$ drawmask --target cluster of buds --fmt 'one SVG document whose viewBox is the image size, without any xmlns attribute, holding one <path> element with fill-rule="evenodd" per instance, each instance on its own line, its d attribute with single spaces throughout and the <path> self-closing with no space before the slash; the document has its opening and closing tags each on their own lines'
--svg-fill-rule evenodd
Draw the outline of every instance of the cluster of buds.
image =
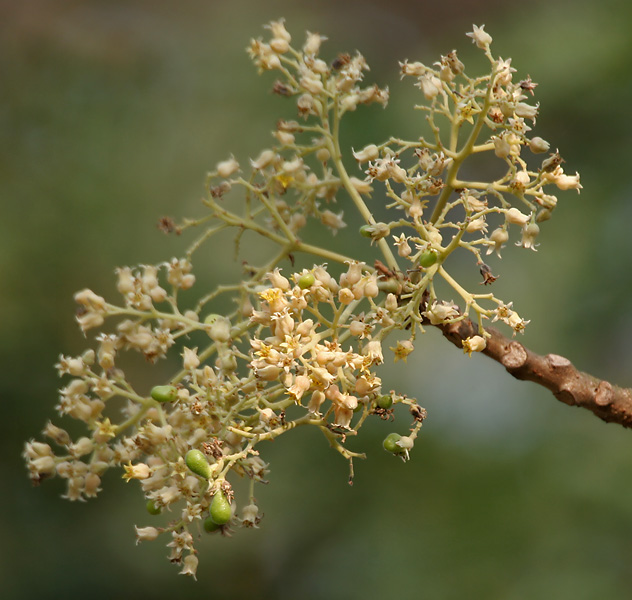
<svg viewBox="0 0 632 600">
<path fill-rule="evenodd" d="M 196 531 L 228 533 L 237 526 L 257 527 L 262 518 L 254 492 L 256 483 L 264 482 L 268 468 L 257 446 L 299 426 L 314 426 L 349 463 L 351 480 L 354 458 L 364 456 L 345 447 L 348 436 L 355 436 L 368 417 L 391 420 L 398 406 L 407 408 L 412 421 L 407 434 L 390 433 L 382 444 L 387 451 L 407 461 L 427 413 L 414 399 L 384 389 L 377 369 L 387 359 L 406 361 L 425 326 L 451 324 L 475 313 L 479 332 L 463 341 L 463 351 L 470 355 L 486 348 L 485 320 L 501 321 L 519 334 L 528 322 L 492 293 L 471 293 L 448 273 L 447 260 L 455 250 L 470 252 L 486 286 L 497 278 L 482 258 L 482 250 L 499 253 L 516 225 L 520 230 L 518 245 L 535 250 L 539 224 L 550 217 L 558 198 L 545 193 L 545 186 L 580 190 L 579 177 L 565 174 L 557 151 L 533 167 L 531 156 L 548 152 L 550 144 L 529 134 L 539 108 L 527 102 L 536 85 L 528 78 L 515 82 L 512 62 L 491 56 L 491 37 L 480 26 L 469 35 L 490 61 L 490 73 L 471 78 L 454 50 L 429 67 L 419 62 L 401 62 L 401 76 L 413 77 L 422 94 L 431 138 L 393 139 L 352 152 L 361 176 L 350 176 L 343 163 L 339 137 L 339 119 L 362 104 L 387 104 L 389 90 L 361 84 L 368 67 L 362 55 L 341 54 L 328 63 L 319 56 L 324 37 L 309 32 L 301 49 L 295 49 L 282 20 L 269 24 L 270 40 L 252 40 L 248 50 L 260 72 L 278 71 L 274 92 L 295 100 L 291 117 L 278 121 L 273 145 L 249 161 L 249 175 L 242 177 L 242 165 L 232 156 L 218 163 L 207 179 L 206 216 L 177 225 L 167 217 L 160 222 L 165 232 L 204 228 L 184 257 L 160 264 L 116 269 L 121 302 L 112 304 L 89 289 L 76 293 L 78 323 L 86 336 L 94 334 L 94 347 L 75 357 L 60 357 L 59 375 L 71 378 L 60 391 L 59 414 L 82 421 L 88 432 L 74 442 L 65 430 L 49 422 L 42 432 L 48 442 L 29 441 L 24 454 L 33 483 L 57 476 L 67 481 L 66 499 L 82 501 L 99 493 L 102 475 L 110 468 L 121 468 L 126 481 L 138 480 L 150 518 L 166 517 L 158 524 L 136 528 L 138 541 L 167 537 L 171 561 L 180 565 L 182 574 L 195 576 L 197 566 Z M 247 276 L 240 284 L 202 290 L 193 309 L 180 309 L 182 295 L 197 293 L 192 258 L 215 233 L 233 227 L 238 238 L 248 230 L 276 244 L 280 251 L 261 265 L 244 259 Z M 298 236 L 312 218 L 335 233 L 345 226 L 344 212 L 355 209 L 364 220 L 357 242 L 375 244 L 384 258 L 372 265 L 330 249 L 305 242 Z M 142 354 L 149 366 L 171 355 L 180 355 L 178 370 L 149 389 L 130 381 L 120 366 L 120 354 L 130 350 Z M 507 166 L 504 174 L 491 182 L 461 179 L 460 170 L 469 156 L 486 152 Z M 232 294 L 238 308 L 226 315 L 214 312 L 218 296 Z M 249 493 L 236 498 L 230 479 L 236 475 L 250 479 Z M 463 304 L 437 296 L 436 277 L 449 285 Z M 371 205 L 384 203 L 393 220 L 376 222 Z M 311 268 L 292 269 L 298 254 L 310 257 Z M 389 347 L 385 340 L 394 331 L 405 335 Z M 231 205 L 230 198 L 239 193 L 243 201 Z M 382 200 L 370 198 L 381 188 Z"/>
</svg>

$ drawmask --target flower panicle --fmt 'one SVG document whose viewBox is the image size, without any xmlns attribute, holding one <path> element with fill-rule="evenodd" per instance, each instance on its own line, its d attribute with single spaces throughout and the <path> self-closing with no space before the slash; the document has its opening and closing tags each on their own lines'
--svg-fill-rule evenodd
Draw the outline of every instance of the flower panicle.
<svg viewBox="0 0 632 600">
<path fill-rule="evenodd" d="M 412 418 L 409 435 L 390 434 L 383 447 L 407 461 L 427 412 L 415 400 L 384 387 L 379 368 L 386 360 L 409 361 L 424 325 L 446 325 L 473 316 L 479 321 L 479 334 L 465 339 L 462 350 L 468 355 L 486 350 L 485 320 L 500 321 L 519 334 L 529 322 L 493 294 L 467 291 L 448 271 L 450 254 L 469 251 L 486 287 L 499 278 L 482 259 L 482 251 L 499 255 L 512 236 L 520 236 L 517 245 L 534 251 L 542 223 L 551 217 L 558 200 L 549 188 L 580 191 L 579 175 L 565 174 L 561 155 L 539 136 L 530 136 L 541 106 L 531 101 L 536 85 L 529 77 L 518 81 L 511 60 L 492 56 L 492 38 L 480 25 L 467 34 L 491 62 L 488 75 L 471 77 L 454 49 L 431 66 L 407 60 L 400 63 L 401 78 L 413 78 L 433 133 L 430 139 L 403 140 L 395 138 L 348 151 L 359 172 L 352 176 L 344 166 L 338 135 L 340 118 L 364 105 L 388 103 L 390 90 L 364 81 L 369 69 L 363 55 L 342 53 L 327 61 L 320 56 L 326 37 L 309 31 L 301 45 L 295 44 L 282 19 L 268 24 L 266 38 L 252 39 L 247 50 L 259 72 L 275 72 L 274 93 L 291 99 L 293 114 L 276 122 L 272 143 L 247 161 L 227 155 L 206 176 L 205 216 L 180 223 L 163 216 L 159 226 L 167 234 L 201 230 L 183 256 L 154 265 L 125 266 L 115 269 L 118 301 L 110 301 L 86 288 L 75 294 L 77 323 L 93 346 L 78 356 L 60 356 L 57 368 L 64 381 L 57 407 L 60 416 L 82 421 L 86 434 L 75 440 L 63 429 L 49 422 L 42 432 L 47 442 L 29 441 L 23 453 L 33 484 L 56 476 L 66 481 L 66 499 L 80 502 L 98 495 L 103 475 L 111 468 L 120 469 L 124 480 L 140 488 L 152 525 L 136 527 L 137 542 L 168 538 L 169 559 L 180 566 L 180 573 L 194 577 L 199 563 L 195 531 L 229 535 L 236 527 L 257 528 L 264 517 L 254 496 L 255 483 L 265 483 L 269 468 L 258 445 L 300 426 L 315 427 L 350 465 L 364 454 L 351 451 L 346 444 L 370 417 L 391 421 L 398 406 L 405 406 Z M 224 229 L 234 229 L 236 255 L 246 255 L 239 242 L 247 230 L 281 249 L 273 258 L 245 257 L 243 281 L 202 290 L 194 264 L 208 241 Z M 304 229 L 316 225 L 346 237 L 357 215 L 363 219 L 353 257 L 301 241 Z M 460 167 L 472 155 L 486 154 L 504 167 L 502 175 L 490 181 L 465 180 Z M 149 373 L 130 377 L 120 368 L 127 352 L 141 354 Z M 447 283 L 462 304 L 436 296 L 436 277 Z M 451 132 L 463 128 L 471 132 L 463 147 L 447 142 Z M 248 494 L 236 494 L 230 481 L 236 477 L 247 477 L 251 484 Z M 378 221 L 366 201 L 386 198 Z M 297 255 L 311 256 L 313 266 L 293 269 Z M 375 246 L 383 258 L 367 265 L 370 246 Z M 169 378 L 156 375 L 158 363 L 171 370 Z M 221 312 L 226 296 L 235 301 L 233 310 Z"/>
</svg>

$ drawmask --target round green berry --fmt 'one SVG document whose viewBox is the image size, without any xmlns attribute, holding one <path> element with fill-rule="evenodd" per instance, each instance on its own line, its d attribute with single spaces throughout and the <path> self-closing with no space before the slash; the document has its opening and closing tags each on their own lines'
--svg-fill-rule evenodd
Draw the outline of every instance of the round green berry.
<svg viewBox="0 0 632 600">
<path fill-rule="evenodd" d="M 194 473 L 207 479 L 211 478 L 212 471 L 205 455 L 199 450 L 193 449 L 188 451 L 185 457 L 185 462 L 188 468 Z"/>
<path fill-rule="evenodd" d="M 177 400 L 178 392 L 177 388 L 172 385 L 159 385 L 153 387 L 150 393 L 151 397 L 155 400 L 159 402 L 173 402 Z"/>
<path fill-rule="evenodd" d="M 220 527 L 220 525 L 219 525 L 213 521 L 211 517 L 209 516 L 204 520 L 203 525 L 205 531 L 209 533 L 211 533 L 217 531 Z"/>
<path fill-rule="evenodd" d="M 300 276 L 298 280 L 298 284 L 301 289 L 307 289 L 311 287 L 315 282 L 315 276 L 311 273 L 305 273 Z"/>
<path fill-rule="evenodd" d="M 402 452 L 402 449 L 396 443 L 401 439 L 401 435 L 396 433 L 391 433 L 383 440 L 383 446 L 385 450 L 389 452 L 394 454 L 398 454 Z"/>
<path fill-rule="evenodd" d="M 382 409 L 389 409 L 393 405 L 393 401 L 391 396 L 387 395 L 382 395 L 377 398 L 377 406 Z"/>
<path fill-rule="evenodd" d="M 360 234 L 364 237 L 371 238 L 372 236 L 373 229 L 371 225 L 366 224 L 361 226 L 359 230 Z"/>
<path fill-rule="evenodd" d="M 438 257 L 436 251 L 428 249 L 421 253 L 419 259 L 419 263 L 423 268 L 427 268 L 433 265 L 437 262 Z"/>
<path fill-rule="evenodd" d="M 147 512 L 151 515 L 156 515 L 161 514 L 162 510 L 161 508 L 156 505 L 154 501 L 150 499 L 151 500 L 148 500 L 146 504 L 146 508 Z"/>
<path fill-rule="evenodd" d="M 223 525 L 229 521 L 232 516 L 232 512 L 230 504 L 224 492 L 220 489 L 215 494 L 212 499 L 209 511 L 210 513 L 210 518 L 216 525 Z"/>
</svg>

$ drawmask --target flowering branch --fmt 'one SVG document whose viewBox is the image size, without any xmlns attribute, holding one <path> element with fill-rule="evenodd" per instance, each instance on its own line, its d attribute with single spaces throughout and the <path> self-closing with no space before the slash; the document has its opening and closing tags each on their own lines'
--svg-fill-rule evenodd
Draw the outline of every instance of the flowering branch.
<svg viewBox="0 0 632 600">
<path fill-rule="evenodd" d="M 136 529 L 138 542 L 167 536 L 171 562 L 181 565 L 181 574 L 195 576 L 198 560 L 193 530 L 228 534 L 235 527 L 257 527 L 261 519 L 255 495 L 255 483 L 266 483 L 267 468 L 258 446 L 297 428 L 315 427 L 348 463 L 351 483 L 354 460 L 365 456 L 345 446 L 369 418 L 391 421 L 404 406 L 411 422 L 404 435 L 393 431 L 382 441 L 385 450 L 407 461 L 427 415 L 412 397 L 383 389 L 379 368 L 387 356 L 406 361 L 426 324 L 438 326 L 468 354 L 484 352 L 505 365 L 516 376 L 537 381 L 552 389 L 562 401 L 585 405 L 608 421 L 627 412 L 628 395 L 608 384 L 587 379 L 559 357 L 539 357 L 484 326 L 487 320 L 503 322 L 517 335 L 529 322 L 493 293 L 472 292 L 452 275 L 451 255 L 466 252 L 487 286 L 497 279 L 481 255 L 499 254 L 516 225 L 520 230 L 518 245 L 535 251 L 540 225 L 552 216 L 558 198 L 545 192 L 550 187 L 580 190 L 579 175 L 565 175 L 557 151 L 539 162 L 536 155 L 548 152 L 549 142 L 529 135 L 539 108 L 525 102 L 536 86 L 529 78 L 514 83 L 512 62 L 492 56 L 490 35 L 478 26 L 469 35 L 490 62 L 487 74 L 471 78 L 453 50 L 431 68 L 419 62 L 400 62 L 401 77 L 412 77 L 420 91 L 432 139 L 390 139 L 345 153 L 340 140 L 342 118 L 363 104 L 387 105 L 389 90 L 362 83 L 368 67 L 362 54 L 340 54 L 329 63 L 318 56 L 324 37 L 309 32 L 301 49 L 293 47 L 283 21 L 269 23 L 270 40 L 252 40 L 248 51 L 259 71 L 276 71 L 275 94 L 294 99 L 292 110 L 300 120 L 278 120 L 273 144 L 244 166 L 232 156 L 218 163 L 206 178 L 205 216 L 179 223 L 164 217 L 160 224 L 165 233 L 200 231 L 183 257 L 157 264 L 117 268 L 118 304 L 86 289 L 76 293 L 77 321 L 94 346 L 77 357 L 61 356 L 57 366 L 60 376 L 71 378 L 60 391 L 59 414 L 83 422 L 87 434 L 74 441 L 65 429 L 48 422 L 42 433 L 50 442 L 28 441 L 24 454 L 33 484 L 56 476 L 66 480 L 66 499 L 84 500 L 98 495 L 103 474 L 110 468 L 121 468 L 126 481 L 138 480 L 153 525 Z M 262 251 L 244 261 L 243 281 L 197 291 L 193 262 L 217 232 L 235 231 L 235 254 L 244 256 L 239 242 L 247 231 L 276 248 L 269 257 Z M 324 226 L 334 234 L 345 228 L 344 210 L 355 210 L 363 222 L 352 256 L 302 241 L 302 233 L 309 223 Z M 120 355 L 127 350 L 142 354 L 149 366 L 175 353 L 180 363 L 170 376 L 153 371 L 136 383 L 121 368 Z M 471 156 L 485 154 L 500 164 L 502 173 L 496 180 L 468 180 L 461 171 Z M 362 260 L 367 243 L 375 244 L 384 258 L 371 267 Z M 389 218 L 383 223 L 375 220 L 376 189 L 381 189 Z M 231 481 L 238 476 L 251 480 L 244 498 L 236 498 Z M 363 172 L 362 178 L 351 176 L 342 159 L 351 154 Z M 235 308 L 224 315 L 216 312 L 219 296 L 233 300 Z M 198 291 L 191 308 L 181 308 L 183 296 Z M 393 346 L 385 346 L 394 331 L 404 335 Z M 447 299 L 446 290 L 460 298 L 460 306 Z M 149 389 L 142 389 L 146 380 L 156 383 Z M 295 268 L 297 258 L 308 267 Z"/>
</svg>

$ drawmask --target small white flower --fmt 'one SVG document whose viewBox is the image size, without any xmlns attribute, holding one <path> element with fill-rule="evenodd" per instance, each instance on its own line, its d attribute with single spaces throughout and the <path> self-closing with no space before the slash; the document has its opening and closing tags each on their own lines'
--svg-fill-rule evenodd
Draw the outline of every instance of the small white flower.
<svg viewBox="0 0 632 600">
<path fill-rule="evenodd" d="M 500 252 L 503 246 L 508 240 L 509 236 L 506 230 L 502 228 L 497 228 L 489 235 L 489 240 L 492 244 L 488 247 L 486 255 L 488 255 L 494 252 L 500 257 Z"/>
<path fill-rule="evenodd" d="M 485 339 L 482 336 L 476 335 L 471 337 L 466 338 L 462 343 L 464 352 L 471 356 L 472 352 L 479 352 L 485 349 L 486 345 Z"/>
<path fill-rule="evenodd" d="M 191 349 L 185 347 L 182 354 L 183 360 L 183 365 L 184 369 L 190 371 L 195 369 L 200 365 L 200 360 L 197 354 L 197 348 Z"/>
<path fill-rule="evenodd" d="M 535 223 L 529 223 L 523 228 L 522 233 L 522 237 L 521 241 L 515 245 L 523 246 L 522 247 L 536 251 L 536 247 L 535 240 L 540 231 L 539 226 Z"/>
<path fill-rule="evenodd" d="M 317 55 L 320 49 L 321 43 L 327 40 L 327 38 L 317 33 L 312 33 L 308 31 L 306 34 L 306 39 L 305 43 L 303 47 L 303 52 L 307 55 Z"/>
<path fill-rule="evenodd" d="M 235 158 L 231 156 L 231 158 L 220 162 L 215 166 L 219 176 L 223 178 L 227 178 L 239 170 L 239 163 Z"/>
<path fill-rule="evenodd" d="M 246 527 L 252 527 L 257 528 L 260 518 L 258 515 L 258 508 L 256 504 L 252 503 L 245 506 L 242 510 L 242 516 L 241 520 L 243 525 Z"/>
<path fill-rule="evenodd" d="M 465 35 L 472 38 L 473 42 L 481 49 L 486 49 L 492 42 L 492 37 L 486 32 L 484 30 L 485 25 L 477 26 L 473 24 L 473 31 Z"/>
<path fill-rule="evenodd" d="M 152 541 L 158 538 L 159 532 L 157 528 L 153 527 L 148 527 L 140 528 L 135 526 L 136 535 L 137 539 L 136 544 L 140 543 L 142 541 Z"/>
<path fill-rule="evenodd" d="M 196 573 L 198 565 L 198 559 L 195 554 L 191 553 L 186 556 L 183 560 L 183 566 L 179 574 L 189 575 L 196 579 Z"/>
<path fill-rule="evenodd" d="M 506 211 L 506 218 L 509 223 L 518 225 L 523 226 L 527 224 L 530 220 L 529 216 L 522 213 L 517 208 L 513 207 Z"/>
<path fill-rule="evenodd" d="M 539 104 L 535 106 L 530 105 L 522 102 L 518 102 L 515 107 L 515 115 L 519 117 L 531 119 L 535 123 L 539 108 Z"/>
<path fill-rule="evenodd" d="M 426 73 L 420 77 L 417 85 L 422 91 L 424 95 L 427 100 L 433 100 L 442 90 L 442 83 L 440 79 L 430 73 Z"/>
</svg>

